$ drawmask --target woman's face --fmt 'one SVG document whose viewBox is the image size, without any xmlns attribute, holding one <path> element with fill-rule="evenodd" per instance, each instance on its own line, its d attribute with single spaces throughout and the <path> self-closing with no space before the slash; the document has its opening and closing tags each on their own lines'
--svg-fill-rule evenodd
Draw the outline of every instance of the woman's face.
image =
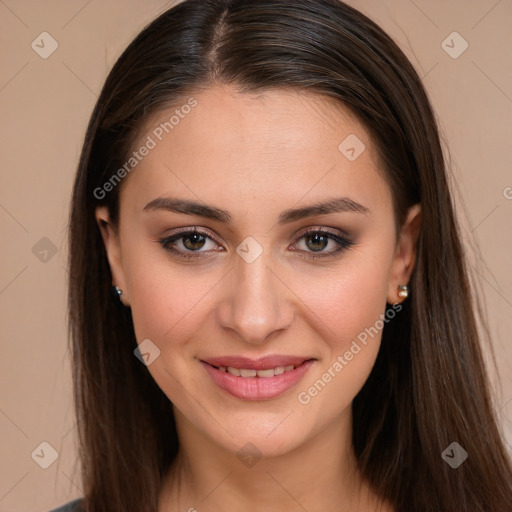
<svg viewBox="0 0 512 512">
<path fill-rule="evenodd" d="M 250 442 L 264 455 L 279 455 L 303 444 L 321 432 L 349 424 L 352 401 L 367 379 L 378 353 L 386 303 L 398 303 L 397 285 L 406 284 L 412 270 L 418 221 L 417 209 L 411 210 L 401 236 L 396 236 L 390 188 L 383 179 L 372 142 L 364 128 L 350 114 L 323 97 L 276 90 L 257 95 L 237 93 L 233 87 L 219 86 L 195 95 L 190 108 L 174 108 L 152 117 L 135 149 L 145 145 L 149 151 L 139 151 L 140 161 L 122 184 L 119 232 L 108 226 L 102 229 L 115 284 L 123 290 L 122 301 L 131 308 L 137 340 L 147 360 L 149 372 L 174 405 L 180 431 L 186 431 L 235 452 Z M 96 218 L 108 221 L 108 211 L 99 207 Z"/>
</svg>

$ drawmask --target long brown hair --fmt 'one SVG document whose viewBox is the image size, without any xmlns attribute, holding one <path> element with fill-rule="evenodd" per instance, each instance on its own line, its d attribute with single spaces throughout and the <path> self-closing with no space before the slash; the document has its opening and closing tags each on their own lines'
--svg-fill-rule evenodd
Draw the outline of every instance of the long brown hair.
<svg viewBox="0 0 512 512">
<path fill-rule="evenodd" d="M 449 189 L 438 130 L 429 100 L 414 68 L 396 44 L 377 25 L 356 10 L 336 0 L 187 0 L 162 14 L 138 35 L 117 61 L 105 83 L 89 123 L 74 186 L 70 225 L 69 307 L 75 398 L 84 493 L 84 511 L 155 512 L 162 478 L 177 454 L 178 442 L 170 402 L 132 352 L 137 346 L 130 312 L 111 296 L 111 274 L 94 213 L 96 206 L 107 204 L 114 224 L 118 219 L 120 184 L 106 194 L 97 192 L 126 161 L 145 118 L 201 89 L 217 83 L 234 84 L 245 92 L 290 88 L 324 94 L 350 109 L 369 131 L 378 150 L 381 165 L 393 193 L 396 224 L 400 227 L 411 204 L 422 203 L 423 223 L 419 237 L 417 263 L 410 282 L 411 294 L 401 313 L 384 327 L 381 348 L 371 375 L 353 402 L 353 442 L 360 470 L 378 494 L 392 502 L 397 512 L 510 512 L 512 508 L 512 469 L 497 426 L 481 351 L 474 302 Z M 440 455 L 454 441 L 470 456 L 455 470 Z"/>
</svg>

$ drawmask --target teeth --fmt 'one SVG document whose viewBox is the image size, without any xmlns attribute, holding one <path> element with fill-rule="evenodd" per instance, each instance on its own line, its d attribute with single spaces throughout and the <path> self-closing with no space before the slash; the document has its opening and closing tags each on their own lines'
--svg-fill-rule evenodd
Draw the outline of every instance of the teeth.
<svg viewBox="0 0 512 512">
<path fill-rule="evenodd" d="M 292 370 L 296 367 L 293 365 L 287 365 L 289 366 L 282 367 L 282 366 L 271 369 L 260 370 L 248 369 L 242 369 L 231 367 L 219 366 L 217 370 L 227 372 L 235 376 L 238 376 L 246 378 L 255 378 L 253 377 L 267 378 L 277 376 Z"/>
<path fill-rule="evenodd" d="M 253 369 L 240 369 L 240 376 L 243 377 L 256 377 L 257 373 L 257 371 Z"/>
<path fill-rule="evenodd" d="M 273 369 L 268 369 L 266 370 L 258 370 L 257 373 L 258 377 L 262 377 L 264 378 L 269 377 L 273 377 L 275 374 L 275 370 Z"/>
</svg>

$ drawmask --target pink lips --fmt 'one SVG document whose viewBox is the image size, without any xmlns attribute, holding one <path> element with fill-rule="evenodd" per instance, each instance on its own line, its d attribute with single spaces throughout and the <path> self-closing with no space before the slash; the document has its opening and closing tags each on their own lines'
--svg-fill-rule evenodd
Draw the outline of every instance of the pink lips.
<svg viewBox="0 0 512 512">
<path fill-rule="evenodd" d="M 265 400 L 277 397 L 296 385 L 314 362 L 314 359 L 297 356 L 288 356 L 274 355 L 255 360 L 239 356 L 228 356 L 201 360 L 202 365 L 215 383 L 221 388 L 237 398 L 249 400 Z M 264 370 L 290 366 L 295 365 L 294 369 L 272 377 L 248 377 L 236 376 L 219 369 L 219 367 L 230 367 L 251 370 Z"/>
</svg>

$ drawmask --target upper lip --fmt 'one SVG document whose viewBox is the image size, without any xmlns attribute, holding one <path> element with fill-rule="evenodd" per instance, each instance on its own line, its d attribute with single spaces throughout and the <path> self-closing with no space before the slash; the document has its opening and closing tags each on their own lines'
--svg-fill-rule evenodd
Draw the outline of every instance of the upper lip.
<svg viewBox="0 0 512 512">
<path fill-rule="evenodd" d="M 225 356 L 202 359 L 202 361 L 217 367 L 221 366 L 242 369 L 247 369 L 262 370 L 293 365 L 294 366 L 298 366 L 308 360 L 314 359 L 310 357 L 282 355 L 270 355 L 257 359 L 253 359 L 241 356 Z"/>
</svg>

